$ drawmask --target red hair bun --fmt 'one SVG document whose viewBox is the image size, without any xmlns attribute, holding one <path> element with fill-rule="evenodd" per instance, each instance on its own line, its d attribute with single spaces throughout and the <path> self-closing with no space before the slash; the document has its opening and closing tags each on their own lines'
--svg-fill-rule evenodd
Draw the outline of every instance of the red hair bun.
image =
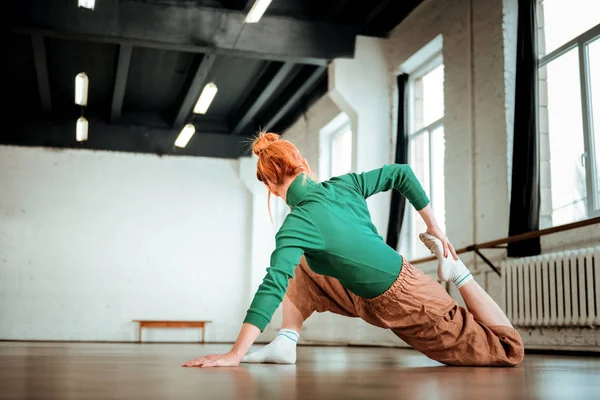
<svg viewBox="0 0 600 400">
<path fill-rule="evenodd" d="M 259 156 L 262 151 L 263 151 L 273 143 L 278 141 L 280 137 L 278 134 L 272 133 L 261 132 L 254 141 L 252 145 L 252 150 L 255 155 Z"/>
</svg>

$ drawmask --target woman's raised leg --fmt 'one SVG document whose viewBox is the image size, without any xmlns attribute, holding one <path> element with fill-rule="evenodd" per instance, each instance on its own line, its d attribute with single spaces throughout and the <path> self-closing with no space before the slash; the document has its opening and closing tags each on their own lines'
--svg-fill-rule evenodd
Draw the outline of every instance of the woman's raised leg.
<svg viewBox="0 0 600 400">
<path fill-rule="evenodd" d="M 467 309 L 455 305 L 438 320 L 435 328 L 438 332 L 437 338 L 433 341 L 435 346 L 417 339 L 415 344 L 431 357 L 445 363 L 453 365 L 500 366 L 516 366 L 523 360 L 524 354 L 523 340 L 520 335 L 512 326 L 509 319 L 498 305 L 479 285 L 473 278 L 464 264 L 460 261 L 456 261 L 451 257 L 443 258 L 442 242 L 428 234 L 421 234 L 420 238 L 438 259 L 438 277 L 443 281 L 453 281 L 459 290 L 466 304 Z M 416 287 L 424 284 L 419 282 Z"/>
<path fill-rule="evenodd" d="M 498 305 L 480 285 L 474 280 L 472 280 L 460 288 L 459 291 L 468 309 L 474 316 L 478 320 L 487 326 L 504 326 L 513 327 L 506 315 Z"/>
<path fill-rule="evenodd" d="M 440 240 L 426 233 L 422 233 L 419 238 L 437 258 L 439 262 L 438 271 L 438 277 L 443 281 L 451 280 L 455 283 L 465 303 L 467 308 L 477 320 L 489 327 L 496 326 L 505 326 L 512 327 L 512 325 L 507 317 L 500 307 L 489 295 L 472 277 L 466 266 L 460 259 L 455 260 L 451 257 L 443 258 L 443 246 Z"/>
</svg>

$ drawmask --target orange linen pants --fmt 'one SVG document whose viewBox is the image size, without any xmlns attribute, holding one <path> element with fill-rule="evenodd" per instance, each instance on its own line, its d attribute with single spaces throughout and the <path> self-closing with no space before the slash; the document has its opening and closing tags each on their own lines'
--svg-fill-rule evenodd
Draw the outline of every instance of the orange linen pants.
<svg viewBox="0 0 600 400">
<path fill-rule="evenodd" d="M 398 278 L 386 292 L 372 299 L 366 299 L 355 295 L 344 288 L 337 279 L 317 274 L 310 269 L 303 256 L 301 262 L 296 268 L 295 277 L 290 280 L 287 296 L 300 312 L 305 320 L 314 312 L 330 312 L 350 317 L 358 317 L 375 326 L 388 329 L 409 345 L 434 360 L 449 365 L 472 366 L 515 366 L 523 360 L 524 349 L 521 337 L 515 329 L 507 326 L 487 326 L 476 320 L 470 312 L 457 304 L 441 285 L 405 260 Z"/>
</svg>

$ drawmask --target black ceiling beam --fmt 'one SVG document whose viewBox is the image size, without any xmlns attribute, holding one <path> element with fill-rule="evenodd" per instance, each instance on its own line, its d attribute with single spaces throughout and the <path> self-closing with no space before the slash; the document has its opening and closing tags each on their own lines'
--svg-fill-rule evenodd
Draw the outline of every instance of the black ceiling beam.
<svg viewBox="0 0 600 400">
<path fill-rule="evenodd" d="M 322 97 L 328 93 L 328 79 L 319 79 L 313 88 L 304 95 L 299 102 L 291 111 L 287 113 L 281 121 L 270 130 L 284 134 L 288 129 L 301 118 L 306 115 L 307 111 Z"/>
<path fill-rule="evenodd" d="M 136 46 L 192 52 L 233 55 L 252 58 L 309 64 L 322 65 L 335 58 L 350 58 L 354 57 L 355 37 L 361 28 L 354 26 L 337 25 L 324 22 L 309 22 L 281 16 L 264 16 L 258 24 L 244 24 L 246 13 L 238 11 L 195 6 L 192 2 L 181 5 L 163 3 L 159 4 L 137 1 L 99 1 L 92 13 L 78 8 L 76 2 L 60 0 L 25 0 L 12 5 L 16 10 L 7 29 L 15 33 L 38 33 L 52 37 L 120 44 L 125 43 Z"/>
<path fill-rule="evenodd" d="M 405 0 L 401 2 L 392 2 L 389 8 L 377 18 L 376 25 L 370 27 L 369 32 L 370 33 L 376 36 L 385 37 L 400 23 L 418 6 L 422 3 L 423 0 Z"/>
<path fill-rule="evenodd" d="M 114 122 L 121 118 L 122 107 L 125 94 L 126 84 L 128 76 L 132 53 L 132 46 L 127 44 L 121 44 L 119 50 L 113 95 L 111 107 L 110 121 Z"/>
<path fill-rule="evenodd" d="M 174 142 L 179 134 L 179 130 L 170 128 L 145 127 L 137 125 L 129 126 L 110 124 L 102 119 L 86 116 L 89 121 L 89 139 L 84 142 L 77 142 L 75 136 L 75 120 L 8 121 L 10 129 L 0 133 L 0 144 L 10 145 L 97 150 L 152 154 L 159 155 L 174 155 L 227 158 L 237 158 L 246 155 L 245 145 L 242 137 L 208 131 L 193 136 L 186 148 L 181 149 L 174 146 Z"/>
<path fill-rule="evenodd" d="M 327 12 L 324 18 L 326 20 L 331 20 L 339 14 L 350 1 L 351 0 L 338 0 L 333 2 L 333 3 Z"/>
<path fill-rule="evenodd" d="M 230 127 L 228 122 L 226 118 L 222 117 L 211 117 L 204 115 L 198 115 L 194 114 L 190 119 L 190 123 L 194 125 L 197 133 L 201 133 L 206 132 L 223 134 L 230 135 Z"/>
<path fill-rule="evenodd" d="M 251 106 L 249 103 L 247 108 L 243 106 L 246 109 L 238 119 L 232 132 L 235 135 L 241 134 L 246 126 L 251 122 L 265 104 L 265 103 L 271 99 L 274 93 L 284 82 L 292 79 L 300 71 L 301 66 L 291 63 L 284 63 L 278 70 L 268 83 L 261 89 L 259 94 L 252 100 L 251 98 Z"/>
<path fill-rule="evenodd" d="M 265 129 L 270 130 L 292 110 L 300 103 L 303 97 L 307 95 L 327 73 L 327 67 L 316 67 L 312 73 L 302 83 L 298 88 L 290 88 L 290 95 L 287 99 L 284 104 L 281 105 L 273 115 L 269 117 L 265 127 Z"/>
<path fill-rule="evenodd" d="M 40 98 L 43 110 L 47 113 L 51 113 L 52 109 L 50 86 L 48 73 L 46 49 L 45 46 L 44 37 L 40 35 L 34 34 L 31 37 L 35 67 Z"/>
<path fill-rule="evenodd" d="M 244 7 L 241 9 L 246 13 L 250 11 L 250 10 L 254 4 L 256 0 L 246 0 L 245 3 Z"/>
<path fill-rule="evenodd" d="M 204 86 L 206 85 L 209 74 L 217 58 L 214 54 L 206 54 L 197 65 L 194 76 L 190 84 L 186 94 L 181 103 L 173 122 L 173 127 L 177 128 L 183 126 L 187 118 L 192 111 Z"/>
<path fill-rule="evenodd" d="M 366 17 L 364 21 L 364 25 L 369 29 L 368 25 L 370 25 L 383 11 L 389 4 L 391 0 L 380 0 L 379 2 L 373 9 Z"/>
<path fill-rule="evenodd" d="M 120 121 L 121 125 L 150 128 L 165 129 L 163 130 L 175 129 L 179 132 L 181 128 L 172 126 L 172 119 L 166 120 L 160 113 L 150 112 L 130 111 L 122 115 Z M 213 117 L 205 115 L 194 115 L 190 117 L 189 122 L 193 123 L 198 133 L 205 132 L 219 134 L 230 134 L 230 128 L 227 120 L 223 117 Z M 92 117 L 101 118 L 101 115 L 93 115 Z"/>
<path fill-rule="evenodd" d="M 254 2 L 254 0 L 246 0 L 242 1 L 238 0 L 221 0 L 221 2 L 226 8 L 236 10 L 245 11 L 249 11 L 249 10 Z"/>
</svg>

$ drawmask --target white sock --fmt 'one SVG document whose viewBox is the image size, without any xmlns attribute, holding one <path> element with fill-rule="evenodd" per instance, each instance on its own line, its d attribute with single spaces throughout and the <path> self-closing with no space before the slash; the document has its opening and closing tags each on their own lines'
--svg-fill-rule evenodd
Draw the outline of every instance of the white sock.
<svg viewBox="0 0 600 400">
<path fill-rule="evenodd" d="M 299 337 L 299 333 L 295 331 L 287 329 L 281 329 L 274 340 L 264 347 L 256 351 L 245 356 L 242 361 L 244 363 L 266 363 L 289 364 L 295 364 L 296 360 L 296 347 Z"/>
<path fill-rule="evenodd" d="M 460 259 L 456 260 L 449 254 L 447 258 L 444 258 L 443 244 L 439 239 L 427 233 L 422 233 L 418 236 L 425 245 L 437 258 L 439 262 L 438 269 L 438 276 L 441 281 L 453 281 L 456 285 L 458 289 L 465 284 L 473 279 L 471 273 Z"/>
</svg>

